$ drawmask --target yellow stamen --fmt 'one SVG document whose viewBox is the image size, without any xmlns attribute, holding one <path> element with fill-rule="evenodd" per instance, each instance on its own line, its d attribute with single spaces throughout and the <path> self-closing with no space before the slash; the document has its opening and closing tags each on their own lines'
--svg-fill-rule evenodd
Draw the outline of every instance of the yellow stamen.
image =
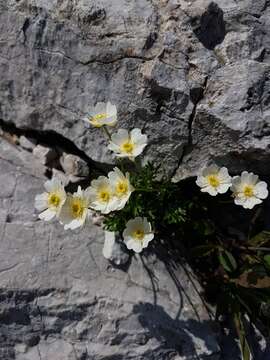
<svg viewBox="0 0 270 360">
<path fill-rule="evenodd" d="M 208 182 L 211 186 L 215 188 L 219 186 L 220 185 L 220 181 L 218 177 L 215 175 L 210 175 L 207 177 L 208 181 Z"/>
<path fill-rule="evenodd" d="M 56 193 L 51 193 L 48 198 L 48 203 L 49 207 L 58 207 L 61 201 L 60 196 Z"/>
<path fill-rule="evenodd" d="M 100 190 L 98 195 L 100 200 L 100 201 L 104 202 L 108 202 L 109 201 L 111 196 L 109 191 L 107 189 L 103 189 L 101 190 Z"/>
<path fill-rule="evenodd" d="M 249 185 L 246 185 L 243 190 L 243 192 L 246 197 L 250 197 L 254 196 L 254 194 L 253 187 Z"/>
<path fill-rule="evenodd" d="M 102 120 L 106 119 L 108 116 L 108 114 L 106 113 L 101 113 L 99 114 L 94 115 L 96 116 L 91 116 L 89 120 L 91 124 L 97 127 L 101 127 L 103 124 L 102 125 Z"/>
<path fill-rule="evenodd" d="M 136 240 L 141 241 L 143 240 L 144 236 L 145 235 L 143 230 L 139 229 L 138 229 L 133 232 L 133 236 Z"/>
<path fill-rule="evenodd" d="M 82 200 L 80 198 L 76 198 L 74 199 L 73 200 L 71 206 L 72 213 L 74 218 L 77 218 L 82 217 L 84 209 L 84 205 Z"/>
<path fill-rule="evenodd" d="M 119 181 L 116 186 L 116 194 L 120 196 L 126 194 L 128 190 L 128 185 L 127 181 Z"/>
<path fill-rule="evenodd" d="M 132 153 L 134 148 L 134 144 L 129 140 L 127 141 L 121 145 L 121 151 L 124 153 L 132 154 L 130 153 Z"/>
</svg>

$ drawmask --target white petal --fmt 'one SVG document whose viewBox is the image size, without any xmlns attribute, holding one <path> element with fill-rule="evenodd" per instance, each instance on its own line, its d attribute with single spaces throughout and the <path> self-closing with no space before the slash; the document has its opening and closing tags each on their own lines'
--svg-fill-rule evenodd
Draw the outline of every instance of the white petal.
<svg viewBox="0 0 270 360">
<path fill-rule="evenodd" d="M 247 209 L 251 209 L 256 205 L 262 203 L 262 200 L 259 199 L 255 197 L 253 197 L 246 199 L 246 200 L 243 205 L 243 207 Z"/>
<path fill-rule="evenodd" d="M 114 126 L 115 126 L 117 122 L 117 120 L 116 116 L 110 116 L 100 122 L 103 124 L 101 125 Z"/>
<path fill-rule="evenodd" d="M 114 105 L 109 101 L 108 101 L 106 105 L 106 113 L 110 115 L 108 116 L 116 116 L 117 112 L 117 107 Z"/>
<path fill-rule="evenodd" d="M 65 231 L 66 230 L 68 229 L 73 230 L 77 228 L 82 226 L 85 223 L 81 220 L 83 219 L 75 219 L 73 220 L 69 223 L 64 226 Z"/>
<path fill-rule="evenodd" d="M 143 249 L 142 244 L 140 241 L 130 240 L 125 241 L 124 239 L 124 241 L 128 249 L 132 250 L 137 253 L 140 253 L 142 250 Z"/>
<path fill-rule="evenodd" d="M 61 210 L 58 215 L 59 219 L 61 223 L 66 224 L 70 223 L 73 219 L 72 213 L 71 211 L 71 207 L 72 195 L 68 195 L 66 201 L 62 207 Z"/>
<path fill-rule="evenodd" d="M 218 166 L 214 164 L 215 165 L 211 165 L 205 168 L 205 170 L 204 168 L 202 172 L 202 176 L 206 176 L 205 177 L 209 175 L 216 174 L 219 172 L 219 168 Z"/>
<path fill-rule="evenodd" d="M 44 191 L 44 193 L 36 195 L 35 200 L 35 208 L 40 211 L 42 211 L 48 208 L 48 193 L 45 193 Z"/>
<path fill-rule="evenodd" d="M 119 129 L 117 133 L 112 134 L 111 138 L 111 142 L 117 145 L 121 146 L 123 142 L 129 140 L 129 134 L 127 130 L 125 129 Z"/>
<path fill-rule="evenodd" d="M 217 187 L 217 192 L 221 194 L 226 193 L 230 187 L 230 183 L 228 184 L 222 184 Z"/>
<path fill-rule="evenodd" d="M 143 224 L 142 222 L 143 228 L 144 233 L 149 234 L 147 233 L 151 233 L 152 229 L 151 231 L 151 223 L 149 222 L 148 221 L 146 217 L 143 218 Z"/>
<path fill-rule="evenodd" d="M 142 145 L 146 146 L 147 144 L 147 135 L 143 134 L 142 133 L 140 129 L 136 128 L 134 129 L 132 129 L 130 133 L 130 137 L 131 139 L 135 144 Z"/>
<path fill-rule="evenodd" d="M 215 196 L 219 193 L 217 191 L 214 187 L 210 186 L 206 186 L 208 187 L 201 188 L 201 192 L 206 192 L 210 194 L 211 196 Z"/>
<path fill-rule="evenodd" d="M 248 183 L 249 179 L 249 173 L 247 171 L 243 171 L 241 174 L 241 182 L 246 183 Z"/>
<path fill-rule="evenodd" d="M 119 145 L 114 144 L 112 141 L 110 141 L 107 147 L 108 147 L 108 149 L 116 153 L 119 153 L 120 152 L 120 148 Z"/>
<path fill-rule="evenodd" d="M 90 121 L 90 116 L 86 116 L 81 119 L 89 125 Z"/>
<path fill-rule="evenodd" d="M 244 197 L 237 197 L 234 199 L 234 203 L 237 205 L 243 206 L 246 200 L 246 198 Z"/>
<path fill-rule="evenodd" d="M 203 176 L 198 176 L 196 182 L 196 184 L 200 187 L 206 187 L 208 186 L 208 182 L 206 178 Z"/>
<path fill-rule="evenodd" d="M 142 246 L 143 248 L 147 248 L 149 244 L 149 242 L 153 240 L 154 238 L 154 234 L 149 234 L 145 236 L 143 242 Z"/>
<path fill-rule="evenodd" d="M 248 180 L 248 184 L 255 185 L 258 181 L 259 177 L 258 176 L 253 174 L 254 173 L 249 173 Z"/>
<path fill-rule="evenodd" d="M 218 176 L 221 183 L 227 183 L 231 184 L 231 177 L 228 172 L 228 169 L 224 167 L 222 167 L 219 172 Z"/>
<path fill-rule="evenodd" d="M 98 102 L 95 106 L 91 112 L 91 115 L 94 116 L 99 114 L 107 112 L 106 111 L 106 104 L 103 102 Z"/>
<path fill-rule="evenodd" d="M 50 209 L 48 209 L 39 214 L 39 218 L 45 221 L 49 221 L 53 219 L 55 217 L 56 213 L 56 212 Z"/>
<path fill-rule="evenodd" d="M 241 183 L 241 178 L 240 176 L 236 176 L 232 178 L 232 182 L 231 191 L 234 193 L 239 193 L 237 192 L 241 191 L 241 187 L 242 181 Z"/>
<path fill-rule="evenodd" d="M 267 184 L 266 182 L 261 181 L 259 182 L 255 185 L 254 192 L 256 196 L 257 197 L 261 199 L 266 199 L 268 197 L 268 193 Z"/>
<path fill-rule="evenodd" d="M 115 242 L 115 232 L 105 231 L 105 239 L 103 249 L 102 251 L 103 255 L 106 259 L 110 259 L 112 254 L 112 249 Z"/>
<path fill-rule="evenodd" d="M 62 182 L 59 178 L 55 177 L 50 180 L 46 181 L 44 184 L 44 186 L 47 192 L 53 192 L 58 190 L 62 188 L 63 188 L 63 186 Z"/>
<path fill-rule="evenodd" d="M 140 145 L 136 145 L 133 150 L 132 155 L 134 157 L 135 157 L 141 154 L 146 146 L 148 144 L 142 144 Z"/>
</svg>

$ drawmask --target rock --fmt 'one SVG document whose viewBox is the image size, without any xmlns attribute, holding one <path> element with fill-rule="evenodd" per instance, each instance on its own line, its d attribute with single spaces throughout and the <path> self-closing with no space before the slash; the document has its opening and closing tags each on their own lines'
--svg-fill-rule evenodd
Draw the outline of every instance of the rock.
<svg viewBox="0 0 270 360">
<path fill-rule="evenodd" d="M 113 232 L 105 231 L 105 237 L 104 244 L 102 252 L 103 256 L 117 266 L 124 265 L 127 263 L 130 257 L 126 250 L 125 249 L 123 244 L 120 239 L 117 239 L 117 235 Z"/>
<path fill-rule="evenodd" d="M 59 142 L 51 145 L 56 149 L 65 141 L 102 165 L 116 163 L 99 128 L 85 128 L 82 118 L 97 101 L 110 101 L 117 105 L 119 122 L 117 126 L 127 128 L 139 127 L 149 136 L 149 142 L 142 160 L 161 164 L 165 171 L 177 181 L 193 176 L 205 165 L 213 162 L 227 166 L 233 175 L 247 169 L 268 178 L 270 120 L 269 70 L 270 52 L 270 8 L 267 0 L 192 0 L 91 1 L 0 0 L 0 28 L 2 36 L 0 63 L 0 119 L 5 128 L 29 130 L 52 141 L 57 133 Z M 59 223 L 43 224 L 33 212 L 34 195 L 43 191 L 44 174 L 52 167 L 59 169 L 58 156 L 52 149 L 39 145 L 29 152 L 18 146 L 17 135 L 5 136 L 5 129 L 0 142 L 0 203 L 1 207 L 0 222 L 0 281 L 1 295 L 0 358 L 4 360 L 62 357 L 78 359 L 174 359 L 189 360 L 199 358 L 235 360 L 238 355 L 231 355 L 230 350 L 222 353 L 210 317 L 182 266 L 172 269 L 157 256 L 132 257 L 124 269 L 114 269 L 102 256 L 103 230 L 92 225 L 79 232 L 64 232 Z M 267 349 L 256 356 L 256 360 L 269 356 Z M 19 344 L 27 345 L 25 353 L 19 351 Z M 75 174 L 66 181 L 77 181 Z"/>
<path fill-rule="evenodd" d="M 144 161 L 161 162 L 167 173 L 176 174 L 175 181 L 191 176 L 206 163 L 215 161 L 226 164 L 237 172 L 251 164 L 256 157 L 259 170 L 269 160 L 268 141 L 268 119 L 269 105 L 266 78 L 270 54 L 269 31 L 269 6 L 265 5 L 265 0 L 224 1 L 196 0 L 189 2 L 183 0 L 155 1 L 140 0 L 135 4 L 121 0 L 113 3 L 107 0 L 89 6 L 82 0 L 72 3 L 39 1 L 39 7 L 34 0 L 16 2 L 9 0 L 1 8 L 1 33 L 9 40 L 2 44 L 2 55 L 0 63 L 2 77 L 0 86 L 1 102 L 0 117 L 7 123 L 11 122 L 20 128 L 57 132 L 71 141 L 95 161 L 112 164 L 113 158 L 106 148 L 107 141 L 103 137 L 100 129 L 86 129 L 81 119 L 97 101 L 111 100 L 118 108 L 119 126 L 130 128 L 136 126 L 144 129 L 149 136 L 149 145 L 145 152 Z M 234 86 L 242 95 L 234 98 L 231 107 L 232 91 L 227 86 L 227 82 L 235 78 Z M 227 138 L 216 137 L 217 127 L 235 140 L 231 145 Z M 242 126 L 244 117 L 252 119 L 232 134 L 230 127 L 237 127 L 239 115 Z M 244 139 L 244 146 L 234 146 L 238 139 Z M 235 154 L 240 158 L 239 167 L 234 160 Z M 264 103 L 263 113 L 260 113 L 260 103 Z M 225 148 L 221 156 L 215 155 Z M 252 80 L 248 75 L 250 70 L 252 74 Z"/>
<path fill-rule="evenodd" d="M 76 177 L 85 177 L 89 175 L 89 169 L 87 163 L 77 156 L 72 154 L 63 153 L 61 157 L 60 158 L 60 163 L 64 171 L 67 175 L 72 175 Z"/>
<path fill-rule="evenodd" d="M 44 175 L 37 176 L 33 169 L 35 157 L 23 149 L 19 151 L 4 140 L 0 144 L 0 169 L 4 169 L 9 178 L 4 181 L 12 183 L 13 178 L 17 179 L 13 187 L 0 197 L 0 206 L 9 214 L 8 218 L 1 212 L 1 218 L 4 222 L 4 228 L 0 227 L 0 355 L 1 359 L 37 360 L 39 355 L 45 360 L 55 357 L 59 359 L 105 359 L 113 356 L 121 358 L 138 359 L 193 359 L 195 353 L 202 358 L 208 356 L 220 359 L 220 348 L 218 342 L 218 333 L 212 329 L 212 321 L 198 293 L 201 289 L 196 279 L 190 281 L 186 274 L 187 265 L 180 266 L 171 264 L 169 258 L 162 254 L 167 249 L 157 247 L 157 254 L 149 253 L 145 256 L 132 257 L 125 265 L 125 269 L 112 268 L 101 254 L 104 243 L 104 230 L 91 224 L 79 231 L 64 231 L 63 226 L 56 221 L 45 223 L 39 220 L 34 210 L 34 195 L 43 192 Z M 113 259 L 118 258 L 119 254 L 114 248 L 112 253 Z M 23 153 L 27 154 L 27 163 L 22 163 Z M 169 263 L 162 262 L 161 258 L 167 258 Z M 27 167 L 30 162 L 32 173 Z M 123 265 L 123 253 L 120 259 Z"/>
<path fill-rule="evenodd" d="M 175 179 L 179 180 L 188 176 L 194 176 L 204 165 L 213 162 L 228 167 L 232 173 L 239 173 L 245 170 L 252 171 L 267 177 L 269 173 L 265 163 L 270 155 L 269 145 L 269 102 L 270 98 L 268 88 L 270 72 L 270 65 L 249 60 L 239 63 L 226 65 L 215 72 L 208 81 L 204 99 L 198 104 L 194 118 L 191 131 L 193 150 L 184 157 L 185 160 L 177 172 Z M 227 79 L 222 83 L 221 78 Z"/>
<path fill-rule="evenodd" d="M 56 159 L 58 155 L 56 151 L 56 150 L 53 149 L 48 147 L 43 146 L 39 144 L 40 145 L 35 146 L 33 150 L 33 155 L 39 160 L 41 164 L 45 165 L 49 165 L 50 164 Z"/>
<path fill-rule="evenodd" d="M 52 168 L 52 178 L 56 177 L 60 179 L 64 186 L 67 186 L 68 185 L 70 181 L 68 176 L 63 172 L 54 168 Z"/>
<path fill-rule="evenodd" d="M 25 149 L 30 151 L 34 151 L 33 150 L 35 147 L 37 143 L 35 139 L 31 139 L 26 137 L 22 135 L 21 137 L 20 135 L 19 142 L 20 146 Z"/>
</svg>

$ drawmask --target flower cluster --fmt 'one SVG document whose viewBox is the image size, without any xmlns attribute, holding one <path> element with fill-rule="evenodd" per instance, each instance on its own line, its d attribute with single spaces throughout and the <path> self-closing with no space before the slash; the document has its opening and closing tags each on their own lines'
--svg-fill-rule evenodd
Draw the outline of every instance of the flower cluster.
<svg viewBox="0 0 270 360">
<path fill-rule="evenodd" d="M 246 209 L 252 209 L 256 205 L 262 203 L 262 200 L 266 199 L 268 195 L 267 183 L 263 181 L 260 181 L 258 176 L 253 174 L 246 171 L 242 172 L 241 176 L 237 176 L 231 177 L 228 172 L 228 169 L 224 167 L 220 168 L 216 165 L 212 165 L 204 169 L 201 174 L 197 177 L 196 184 L 200 187 L 202 192 L 208 192 L 211 196 L 215 196 L 219 193 L 221 194 L 225 193 L 230 189 L 236 205 L 242 206 Z"/>
<path fill-rule="evenodd" d="M 45 182 L 45 192 L 36 196 L 35 201 L 35 206 L 39 212 L 39 218 L 46 221 L 51 220 L 56 217 L 60 223 L 64 225 L 64 229 L 69 229 L 73 230 L 82 226 L 91 218 L 93 211 L 106 215 L 112 212 L 122 210 L 135 190 L 130 181 L 130 177 L 128 171 L 124 174 L 119 168 L 115 167 L 107 176 L 100 176 L 92 181 L 89 187 L 84 190 L 79 186 L 76 192 L 72 194 L 66 192 L 63 184 L 57 177 Z M 109 138 L 109 143 L 108 148 L 114 152 L 116 157 L 126 157 L 133 161 L 139 155 L 140 155 L 147 144 L 147 136 L 142 134 L 140 129 L 136 128 L 130 131 L 123 129 L 119 129 L 117 133 L 111 135 L 105 126 L 115 126 L 117 122 L 117 111 L 115 106 L 109 102 L 106 104 L 102 103 L 98 103 L 88 115 L 82 120 L 98 128 L 104 127 Z M 154 237 L 150 224 L 146 218 L 137 217 L 129 220 L 123 233 L 124 241 L 128 249 L 132 249 L 136 252 L 141 252 Z"/>
<path fill-rule="evenodd" d="M 36 196 L 34 205 L 39 212 L 39 218 L 46 221 L 56 218 L 64 225 L 64 229 L 75 229 L 81 227 L 96 214 L 101 214 L 106 220 L 110 220 L 109 213 L 113 217 L 115 213 L 124 209 L 134 191 L 146 191 L 159 193 L 160 189 L 154 188 L 142 189 L 139 182 L 136 188 L 131 184 L 129 172 L 123 173 L 117 166 L 109 172 L 107 176 L 100 176 L 96 179 L 92 180 L 88 187 L 84 190 L 79 186 L 75 193 L 66 193 L 63 183 L 57 177 L 45 182 L 45 192 Z M 267 183 L 259 180 L 258 176 L 245 171 L 239 176 L 231 177 L 227 168 L 213 165 L 204 169 L 196 181 L 202 192 L 206 192 L 213 196 L 226 193 L 230 188 L 235 204 L 251 209 L 268 197 Z M 108 139 L 108 149 L 112 151 L 120 163 L 123 158 L 133 160 L 142 153 L 147 145 L 147 135 L 143 134 L 140 129 L 136 128 L 129 131 L 125 129 L 120 129 L 111 134 L 107 127 L 115 127 L 117 123 L 117 107 L 109 102 L 107 103 L 99 103 L 82 119 L 89 125 L 103 129 Z M 140 253 L 154 237 L 152 227 L 145 216 L 145 206 L 138 207 L 136 200 L 136 195 L 133 195 L 134 207 L 127 217 L 122 217 L 123 221 L 121 227 L 124 242 L 128 248 Z M 171 208 L 170 218 L 181 220 L 185 210 L 178 206 L 175 210 Z M 157 217 L 151 210 L 147 216 L 151 218 L 154 224 Z M 172 192 L 170 185 L 166 182 L 167 190 Z M 173 199 L 174 193 L 168 196 Z M 139 194 L 140 199 L 144 198 Z"/>
</svg>

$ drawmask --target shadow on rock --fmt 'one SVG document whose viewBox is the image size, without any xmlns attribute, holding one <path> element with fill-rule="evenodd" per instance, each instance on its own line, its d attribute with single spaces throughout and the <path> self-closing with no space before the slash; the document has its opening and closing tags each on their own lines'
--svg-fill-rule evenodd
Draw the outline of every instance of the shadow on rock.
<svg viewBox="0 0 270 360">
<path fill-rule="evenodd" d="M 217 343 L 213 337 L 208 337 L 209 332 L 209 328 L 213 323 L 210 321 L 199 321 L 190 319 L 186 321 L 182 320 L 174 319 L 167 314 L 162 306 L 158 305 L 153 305 L 149 303 L 140 303 L 134 306 L 133 311 L 137 314 L 139 321 L 143 328 L 147 329 L 151 337 L 156 339 L 160 344 L 160 349 L 166 349 L 176 353 L 182 356 L 189 356 L 193 359 L 202 359 L 207 356 L 211 355 L 218 354 L 220 350 Z"/>
<path fill-rule="evenodd" d="M 223 42 L 226 32 L 225 27 L 225 23 L 223 17 L 223 13 L 222 9 L 220 9 L 216 3 L 212 2 L 209 5 L 206 11 L 202 15 L 200 19 L 196 18 L 193 21 L 193 30 L 195 34 L 199 40 L 207 49 L 212 50 L 219 44 Z"/>
</svg>

